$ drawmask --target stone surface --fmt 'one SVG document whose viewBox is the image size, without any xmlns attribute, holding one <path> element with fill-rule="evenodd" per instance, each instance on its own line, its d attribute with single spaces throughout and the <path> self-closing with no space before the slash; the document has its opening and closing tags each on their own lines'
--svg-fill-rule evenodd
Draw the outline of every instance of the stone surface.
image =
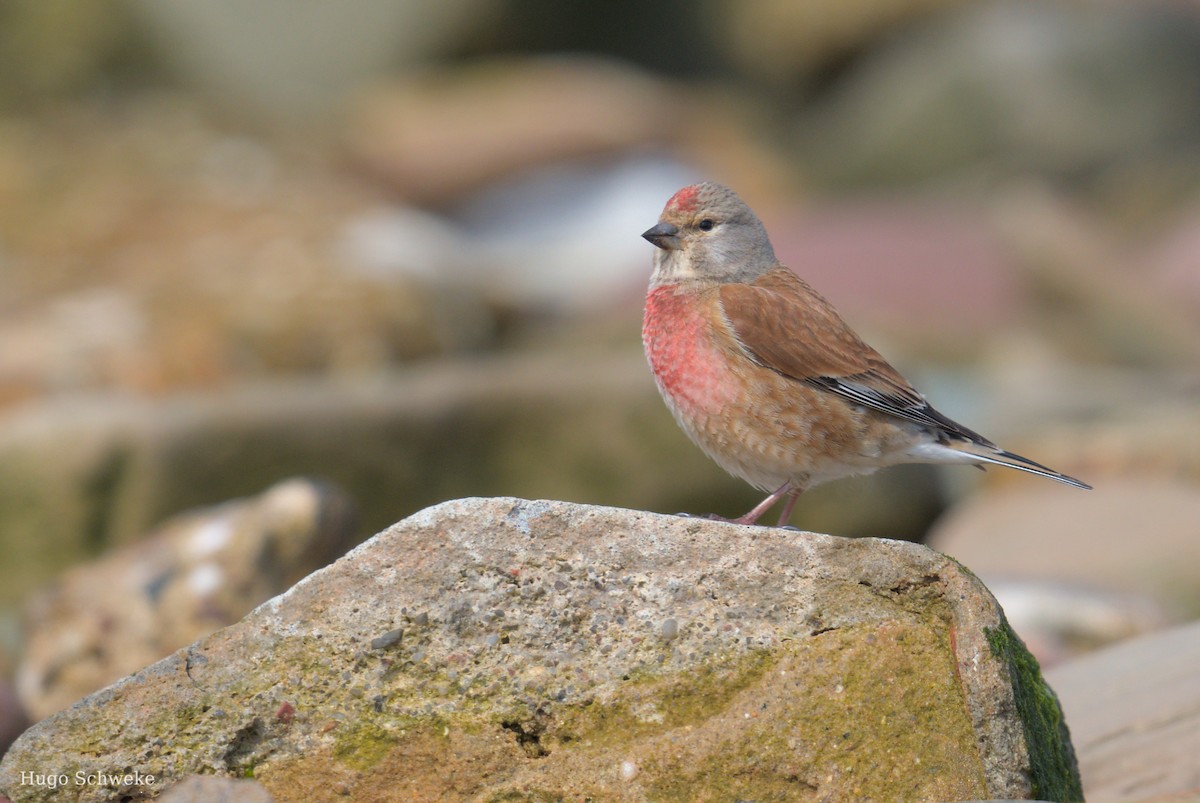
<svg viewBox="0 0 1200 803">
<path fill-rule="evenodd" d="M 96 561 L 69 570 L 31 598 L 24 613 L 25 647 L 18 673 L 18 690 L 24 707 L 36 721 L 203 636 L 235 622 L 263 601 L 281 592 L 306 575 L 336 559 L 356 543 L 355 513 L 349 499 L 332 487 L 298 479 L 280 483 L 257 496 L 178 515 L 145 538 Z"/>
<path fill-rule="evenodd" d="M 243 619 L 27 730 L 0 765 L 0 788 L 19 802 L 51 799 L 44 789 L 20 784 L 21 773 L 63 767 L 131 767 L 167 782 L 191 773 L 252 775 L 281 802 L 335 794 L 361 801 L 405 797 L 440 799 L 884 799 L 1079 798 L 1071 748 L 1056 700 L 986 589 L 959 565 L 919 545 L 872 539 L 851 539 L 564 503 L 470 498 L 432 507 L 395 525 Z M 153 787 L 73 789 L 54 799 L 139 800 L 156 791 Z"/>
<path fill-rule="evenodd" d="M 1092 801 L 1200 800 L 1200 656 L 1200 621 L 1178 628 L 1133 639 L 1054 668 L 1047 673 L 1047 679 L 1058 692 L 1071 728 L 1087 800 Z"/>
</svg>

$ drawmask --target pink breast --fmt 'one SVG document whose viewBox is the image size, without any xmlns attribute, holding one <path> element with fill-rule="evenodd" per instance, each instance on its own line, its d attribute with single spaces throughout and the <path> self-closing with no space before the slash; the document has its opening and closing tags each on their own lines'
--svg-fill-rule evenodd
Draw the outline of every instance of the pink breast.
<svg viewBox="0 0 1200 803">
<path fill-rule="evenodd" d="M 728 402 L 734 379 L 727 368 L 726 358 L 714 344 L 710 324 L 702 314 L 703 307 L 695 296 L 678 294 L 674 285 L 654 289 L 647 298 L 643 329 L 643 340 L 648 360 L 661 391 L 678 412 L 688 416 L 718 412 Z"/>
</svg>

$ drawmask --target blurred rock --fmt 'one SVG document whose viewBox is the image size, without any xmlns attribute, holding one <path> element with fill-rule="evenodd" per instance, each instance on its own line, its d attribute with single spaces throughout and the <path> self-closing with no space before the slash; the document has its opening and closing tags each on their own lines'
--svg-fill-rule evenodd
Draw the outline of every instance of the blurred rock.
<svg viewBox="0 0 1200 803">
<path fill-rule="evenodd" d="M 1033 317 L 1032 328 L 1079 359 L 1116 361 L 1127 365 L 1195 369 L 1200 365 L 1200 321 L 1168 286 L 1152 280 L 1136 269 L 1127 244 L 1114 237 L 1103 222 L 1088 215 L 1080 207 L 1036 185 L 1029 185 L 1001 196 L 996 208 L 996 228 L 1014 254 L 1029 289 Z"/>
<path fill-rule="evenodd" d="M 1200 700 L 1200 623 L 1195 623 L 1125 642 L 1051 669 L 1045 677 L 1059 695 L 1077 753 L 1086 799 L 1098 803 L 1110 801 L 1195 800 L 1200 794 Z"/>
<path fill-rule="evenodd" d="M 791 196 L 796 191 L 794 159 L 764 134 L 773 127 L 770 112 L 743 92 L 727 88 L 668 82 L 614 60 L 575 55 L 484 59 L 465 66 L 445 67 L 414 75 L 365 93 L 347 116 L 343 138 L 350 160 L 372 179 L 383 182 L 404 201 L 446 210 L 492 189 L 495 183 L 507 184 L 498 194 L 517 192 L 519 198 L 555 184 L 579 184 L 581 175 L 601 185 L 629 179 L 605 179 L 606 170 L 628 171 L 630 165 L 650 165 L 650 179 L 680 162 L 691 167 L 673 169 L 685 184 L 700 177 L 717 179 L 743 190 Z M 675 185 L 655 203 L 655 216 L 679 185 Z M 569 214 L 572 210 L 546 205 L 555 214 Z M 638 233 L 651 225 L 639 222 Z"/>
<path fill-rule="evenodd" d="M 273 140 L 226 130 L 208 119 L 194 101 L 151 95 L 134 97 L 117 107 L 83 107 L 7 120 L 0 130 L 0 256 L 3 260 L 5 314 L 0 322 L 0 405 L 62 392 L 104 388 L 151 394 L 186 387 L 209 388 L 247 377 L 286 374 L 357 374 L 435 354 L 480 348 L 494 342 L 494 315 L 471 288 L 418 272 L 425 254 L 413 247 L 413 270 L 383 274 L 358 270 L 342 241 L 349 223 L 379 206 L 379 193 L 326 162 L 301 135 Z"/>
<path fill-rule="evenodd" d="M 1162 153 L 1181 149 L 1194 159 L 1200 135 L 1200 18 L 1185 4 L 1079 4 L 1037 1 L 967 3 L 931 21 L 898 32 L 891 43 L 857 65 L 828 93 L 821 107 L 804 111 L 801 138 L 812 175 L 835 185 L 910 182 L 976 168 L 1004 173 L 1041 172 L 1073 178 L 1123 162 L 1155 159 Z"/>
<path fill-rule="evenodd" d="M 912 26 L 935 11 L 949 5 L 961 5 L 963 0 L 836 0 L 832 2 L 793 2 L 789 0 L 761 0 L 749 4 L 732 0 L 709 3 L 709 34 L 737 65 L 756 78 L 789 87 L 810 77 L 812 73 L 846 58 L 847 54 L 860 51 L 899 29 Z"/>
<path fill-rule="evenodd" d="M 61 295 L 40 308 L 9 315 L 0 326 L 0 387 L 10 403 L 56 391 L 133 380 L 139 371 L 137 361 L 143 353 L 148 337 L 148 314 L 140 300 L 116 287 L 97 287 L 89 290 Z"/>
<path fill-rule="evenodd" d="M 385 789 L 390 799 L 717 799 L 884 799 L 1079 798 L 1082 793 L 1058 703 L 986 589 L 955 563 L 918 545 L 882 540 L 854 540 L 564 503 L 501 498 L 450 501 L 401 522 L 233 625 L 34 726 L 0 763 L 0 787 L 14 792 L 21 772 L 36 764 L 81 768 L 132 766 L 166 781 L 193 773 L 242 774 L 246 769 L 280 801 L 311 800 L 338 790 L 350 799 L 366 799 Z M 25 801 L 50 800 L 47 790 L 23 788 Z M 112 789 L 96 799 L 147 791 Z"/>
<path fill-rule="evenodd" d="M 951 510 L 932 530 L 927 544 L 962 562 L 989 584 L 1006 580 L 1030 580 L 1130 594 L 1151 599 L 1174 618 L 1200 615 L 1200 586 L 1197 582 L 1200 563 L 1200 541 L 1196 537 L 1196 524 L 1200 519 L 1200 489 L 1195 484 L 1163 479 L 1089 476 L 1096 489 L 1084 493 L 1050 484 L 1022 484 L 979 495 Z"/>
<path fill-rule="evenodd" d="M 37 720 L 211 632 L 237 621 L 254 607 L 343 554 L 355 541 L 354 514 L 349 500 L 333 488 L 303 480 L 291 480 L 272 487 L 259 496 L 177 516 L 141 541 L 89 564 L 72 569 L 31 599 L 25 611 L 26 647 L 18 675 L 18 689 L 26 709 Z"/>
<path fill-rule="evenodd" d="M 329 5 L 318 0 L 261 1 L 250 7 L 232 0 L 135 0 L 133 7 L 139 13 L 161 55 L 175 64 L 193 83 L 210 91 L 219 105 L 230 105 L 255 116 L 316 119 L 334 109 L 345 95 L 399 65 L 415 66 L 454 47 L 467 33 L 488 24 L 498 4 L 495 0 L 461 0 L 394 3 L 387 0 L 355 0 L 351 7 Z"/>
<path fill-rule="evenodd" d="M 164 791 L 157 799 L 161 803 L 272 803 L 275 799 L 262 785 L 253 780 L 203 775 L 190 775 Z"/>
<path fill-rule="evenodd" d="M 401 197 L 428 204 L 445 203 L 470 194 L 495 181 L 534 167 L 640 151 L 665 144 L 677 123 L 679 102 L 669 87 L 646 74 L 617 64 L 594 59 L 561 57 L 510 61 L 487 61 L 454 71 L 442 70 L 418 76 L 364 94 L 345 124 L 346 145 L 352 158 L 373 175 L 384 179 Z"/>
<path fill-rule="evenodd" d="M 5 677 L 0 677 L 0 757 L 4 754 L 16 739 L 31 723 L 29 718 L 21 704 L 15 690 Z"/>
</svg>

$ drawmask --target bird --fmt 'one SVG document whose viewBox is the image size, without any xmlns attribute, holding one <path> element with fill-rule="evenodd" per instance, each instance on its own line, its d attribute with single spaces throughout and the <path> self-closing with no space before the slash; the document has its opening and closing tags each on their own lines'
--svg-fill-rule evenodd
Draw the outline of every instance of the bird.
<svg viewBox="0 0 1200 803">
<path fill-rule="evenodd" d="M 647 360 L 664 401 L 685 434 L 720 467 L 769 495 L 744 515 L 729 520 L 713 514 L 710 518 L 752 525 L 783 499 L 779 526 L 786 526 L 802 492 L 825 482 L 905 463 L 999 465 L 1049 478 L 1085 490 L 1088 484 L 1001 448 L 983 436 L 937 411 L 892 365 L 858 336 L 825 298 L 778 260 L 762 221 L 734 191 L 718 183 L 704 182 L 681 188 L 668 200 L 656 224 L 641 235 L 657 248 L 645 304 L 642 337 Z"/>
</svg>

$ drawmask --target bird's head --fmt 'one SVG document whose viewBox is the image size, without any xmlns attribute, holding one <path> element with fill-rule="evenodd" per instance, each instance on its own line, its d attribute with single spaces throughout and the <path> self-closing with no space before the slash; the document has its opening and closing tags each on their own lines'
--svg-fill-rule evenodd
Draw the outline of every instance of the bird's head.
<svg viewBox="0 0 1200 803">
<path fill-rule="evenodd" d="M 778 263 L 764 227 L 752 210 L 729 188 L 709 182 L 687 186 L 675 193 L 667 203 L 656 225 L 641 235 L 657 247 L 652 286 L 691 281 L 725 283 L 751 281 Z"/>
</svg>

